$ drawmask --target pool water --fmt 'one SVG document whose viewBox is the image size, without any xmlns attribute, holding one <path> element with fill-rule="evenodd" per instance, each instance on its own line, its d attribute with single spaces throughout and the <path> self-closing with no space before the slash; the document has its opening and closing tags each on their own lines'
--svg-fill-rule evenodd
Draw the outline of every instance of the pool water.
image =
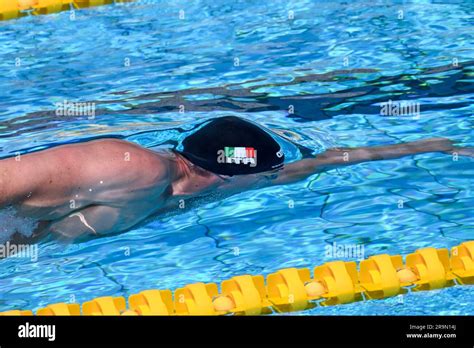
<svg viewBox="0 0 474 348">
<path fill-rule="evenodd" d="M 448 137 L 463 146 L 474 146 L 473 115 L 474 81 L 473 74 L 474 60 L 473 1 L 362 2 L 284 1 L 207 1 L 145 1 L 56 14 L 0 22 L 0 158 L 70 142 L 110 136 L 120 137 L 148 147 L 177 145 L 189 125 L 206 118 L 232 114 L 256 121 L 316 153 L 334 146 L 372 146 L 435 137 Z M 124 233 L 68 245 L 51 242 L 40 242 L 38 259 L 10 258 L 0 260 L 0 310 L 38 308 L 56 302 L 82 302 L 100 296 L 127 296 L 148 288 L 173 289 L 194 282 L 217 282 L 242 274 L 268 274 L 285 267 L 313 267 L 334 259 L 352 260 L 380 253 L 406 254 L 423 247 L 450 248 L 474 237 L 474 159 L 437 154 L 425 154 L 401 159 L 367 163 L 331 170 L 295 184 L 241 193 L 223 200 L 208 202 L 192 209 L 163 216 Z M 293 314 L 364 315 L 473 315 L 474 289 L 466 285 L 428 292 L 410 293 L 402 297 L 315 309 Z M 56 115 L 55 105 L 64 101 L 94 103 L 95 117 Z M 381 106 L 389 100 L 414 103 L 420 110 L 409 115 L 381 115 Z M 327 246 L 356 246 L 362 255 L 328 255 Z"/>
</svg>

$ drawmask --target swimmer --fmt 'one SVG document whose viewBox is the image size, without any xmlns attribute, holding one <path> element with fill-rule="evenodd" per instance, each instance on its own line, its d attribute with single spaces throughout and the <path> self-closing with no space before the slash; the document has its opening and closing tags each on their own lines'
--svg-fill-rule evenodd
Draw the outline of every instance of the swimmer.
<svg viewBox="0 0 474 348">
<path fill-rule="evenodd" d="M 473 156 L 473 149 L 457 147 L 448 139 L 435 138 L 399 144 L 369 147 L 347 148 L 332 148 L 313 157 L 285 164 L 285 157 L 280 146 L 268 131 L 254 123 L 234 116 L 227 116 L 209 120 L 203 123 L 198 130 L 184 139 L 180 150 L 159 149 L 153 151 L 130 142 L 114 139 L 104 139 L 60 146 L 20 156 L 0 160 L 0 208 L 13 207 L 18 216 L 38 221 L 37 227 L 30 237 L 16 232 L 10 237 L 13 243 L 32 243 L 47 236 L 61 240 L 71 240 L 125 231 L 164 210 L 177 208 L 188 199 L 220 192 L 224 196 L 273 185 L 291 184 L 323 171 L 369 161 L 394 159 L 412 155 L 433 152 Z"/>
</svg>

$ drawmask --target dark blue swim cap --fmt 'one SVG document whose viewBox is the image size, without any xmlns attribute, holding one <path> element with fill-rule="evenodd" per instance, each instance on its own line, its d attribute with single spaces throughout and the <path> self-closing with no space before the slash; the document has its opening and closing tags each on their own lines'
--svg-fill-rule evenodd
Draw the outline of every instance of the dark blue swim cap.
<svg viewBox="0 0 474 348">
<path fill-rule="evenodd" d="M 270 134 L 255 124 L 235 116 L 226 116 L 211 120 L 194 133 L 183 140 L 181 154 L 191 162 L 213 173 L 232 176 L 258 173 L 273 170 L 282 166 L 284 161 L 284 155 L 280 146 Z"/>
</svg>

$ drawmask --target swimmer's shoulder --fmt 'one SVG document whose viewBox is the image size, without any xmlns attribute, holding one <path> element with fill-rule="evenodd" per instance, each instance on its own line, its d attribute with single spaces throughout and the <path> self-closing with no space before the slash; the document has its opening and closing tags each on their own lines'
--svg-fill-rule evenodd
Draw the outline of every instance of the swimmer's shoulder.
<svg viewBox="0 0 474 348">
<path fill-rule="evenodd" d="M 66 184 L 81 187 L 95 186 L 99 182 L 102 190 L 126 189 L 128 186 L 131 190 L 165 184 L 169 169 L 166 158 L 137 144 L 123 140 L 111 138 L 105 138 L 96 140 L 61 146 L 46 151 L 40 155 L 48 158 L 48 162 L 54 171 L 56 177 L 60 177 Z"/>
<path fill-rule="evenodd" d="M 86 143 L 91 149 L 85 148 L 85 153 L 89 155 L 94 153 L 101 165 L 102 163 L 106 173 L 110 170 L 119 174 L 122 178 L 131 176 L 137 184 L 157 184 L 166 180 L 170 175 L 169 153 L 165 151 L 153 151 L 134 143 L 118 139 L 101 139 Z"/>
</svg>

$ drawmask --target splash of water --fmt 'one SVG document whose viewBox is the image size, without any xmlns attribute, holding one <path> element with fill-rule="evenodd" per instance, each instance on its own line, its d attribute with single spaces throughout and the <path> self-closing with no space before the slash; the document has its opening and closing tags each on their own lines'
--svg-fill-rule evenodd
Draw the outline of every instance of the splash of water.
<svg viewBox="0 0 474 348">
<path fill-rule="evenodd" d="M 26 237 L 30 237 L 33 233 L 38 224 L 38 220 L 31 218 L 18 216 L 16 210 L 12 207 L 8 207 L 0 210 L 0 243 L 5 243 L 17 232 L 25 236 Z"/>
</svg>

